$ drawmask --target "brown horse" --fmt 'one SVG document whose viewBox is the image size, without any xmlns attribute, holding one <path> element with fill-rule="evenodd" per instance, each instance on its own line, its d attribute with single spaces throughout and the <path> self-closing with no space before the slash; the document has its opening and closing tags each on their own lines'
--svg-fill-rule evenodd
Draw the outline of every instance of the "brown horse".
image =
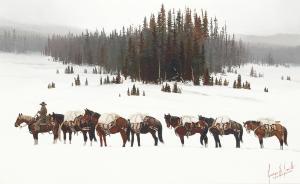
<svg viewBox="0 0 300 184">
<path fill-rule="evenodd" d="M 224 122 L 221 123 L 216 121 L 218 119 L 216 119 L 209 129 L 213 136 L 215 141 L 215 146 L 216 148 L 220 147 L 221 149 L 221 143 L 219 137 L 221 135 L 228 135 L 233 134 L 235 138 L 236 142 L 236 148 L 240 148 L 240 143 L 243 142 L 242 135 L 243 137 L 243 126 L 240 124 L 232 120 L 228 119 L 228 121 Z"/>
<path fill-rule="evenodd" d="M 104 145 L 107 146 L 106 137 L 108 135 L 113 134 L 120 133 L 120 134 L 122 138 L 123 144 L 122 146 L 125 147 L 126 143 L 126 142 L 130 140 L 129 135 L 130 137 L 130 127 L 128 122 L 125 118 L 118 116 L 120 115 L 112 114 L 102 114 L 100 118 L 96 119 L 98 118 L 93 118 L 95 116 L 97 117 L 97 114 L 92 115 L 92 119 L 93 123 L 96 123 L 96 127 L 95 128 L 100 139 L 100 146 L 102 147 L 104 141 Z"/>
<path fill-rule="evenodd" d="M 285 145 L 289 145 L 287 143 L 287 133 L 288 133 L 286 128 L 280 124 L 276 123 L 272 124 L 264 124 L 260 121 L 247 121 L 243 124 L 249 134 L 252 130 L 257 137 L 258 137 L 261 149 L 262 147 L 263 149 L 263 138 L 265 138 L 275 136 L 278 138 L 280 145 L 280 149 L 283 149 L 283 143 L 285 143 Z"/>
<path fill-rule="evenodd" d="M 87 139 L 87 133 L 88 133 L 90 141 L 90 145 L 92 146 L 92 143 L 93 139 L 96 143 L 97 141 L 95 134 L 95 127 L 97 123 L 100 116 L 100 114 L 94 112 L 88 109 L 85 109 L 85 112 L 83 116 L 81 116 L 77 117 L 77 125 L 79 122 L 79 126 L 76 126 L 76 129 L 81 129 L 79 130 L 83 133 L 84 139 L 84 145 L 86 145 Z"/>
<path fill-rule="evenodd" d="M 208 139 L 206 135 L 208 127 L 207 123 L 204 121 L 200 120 L 197 122 L 185 123 L 185 124 L 183 123 L 181 118 L 176 116 L 171 116 L 169 113 L 168 115 L 164 115 L 164 118 L 168 128 L 169 128 L 173 127 L 176 134 L 177 135 L 178 135 L 182 144 L 183 147 L 184 145 L 184 136 L 188 136 L 187 137 L 195 134 L 198 133 L 201 135 L 205 135 L 204 137 L 205 145 L 207 148 Z M 199 142 L 202 144 L 202 141 Z"/>
<path fill-rule="evenodd" d="M 53 121 L 51 117 L 50 123 L 44 125 L 40 125 L 40 129 L 38 130 L 36 130 L 35 124 L 37 121 L 37 119 L 33 117 L 24 115 L 20 113 L 17 118 L 16 122 L 15 123 L 15 127 L 19 127 L 22 123 L 24 123 L 28 126 L 29 132 L 33 135 L 34 141 L 34 145 L 37 145 L 38 143 L 38 134 L 41 133 L 52 132 L 54 136 L 54 138 L 53 143 L 55 144 L 56 143 L 58 138 L 60 138 L 60 132 L 59 127 L 60 129 L 60 124 L 56 122 Z"/>
<path fill-rule="evenodd" d="M 162 135 L 162 125 L 160 121 L 153 117 L 141 114 L 133 114 L 128 121 L 130 122 L 131 136 L 131 147 L 133 146 L 134 142 L 134 134 L 136 134 L 138 143 L 138 146 L 140 146 L 140 134 L 144 134 L 151 133 L 152 136 L 154 140 L 154 145 L 157 146 L 158 144 L 158 140 L 162 143 L 164 143 Z M 158 137 L 156 136 L 156 132 L 158 132 Z"/>
</svg>

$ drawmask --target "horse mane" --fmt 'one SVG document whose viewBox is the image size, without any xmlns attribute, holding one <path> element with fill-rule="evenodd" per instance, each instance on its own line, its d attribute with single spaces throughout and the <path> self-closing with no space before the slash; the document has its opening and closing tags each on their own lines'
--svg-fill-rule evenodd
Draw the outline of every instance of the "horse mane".
<svg viewBox="0 0 300 184">
<path fill-rule="evenodd" d="M 53 113 L 53 118 L 58 121 L 61 122 L 65 121 L 64 120 L 64 115 L 63 114 L 59 114 Z"/>
<path fill-rule="evenodd" d="M 24 115 L 22 113 L 20 117 L 28 121 L 30 121 L 34 120 L 34 117 L 28 115 Z"/>
<path fill-rule="evenodd" d="M 208 118 L 200 115 L 199 118 L 199 120 L 205 121 L 208 125 L 209 127 L 212 126 L 212 125 L 215 120 L 214 118 Z"/>
<path fill-rule="evenodd" d="M 87 109 L 85 109 L 85 113 L 89 114 L 90 115 L 94 114 L 94 111 Z"/>
<path fill-rule="evenodd" d="M 98 119 L 98 117 L 99 119 L 101 115 L 99 113 L 95 112 L 94 112 L 92 116 L 93 116 Z"/>
</svg>

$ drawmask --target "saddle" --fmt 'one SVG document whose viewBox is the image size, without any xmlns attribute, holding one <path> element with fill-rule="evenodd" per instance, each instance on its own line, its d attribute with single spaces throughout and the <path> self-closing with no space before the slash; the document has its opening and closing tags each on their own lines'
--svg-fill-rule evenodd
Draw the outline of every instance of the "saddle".
<svg viewBox="0 0 300 184">
<path fill-rule="evenodd" d="M 105 132 L 106 135 L 110 135 L 111 133 L 110 132 L 110 128 L 114 126 L 115 126 L 115 121 L 114 121 L 110 123 L 98 123 L 98 126 L 102 128 L 101 129 Z"/>
<path fill-rule="evenodd" d="M 265 131 L 265 137 L 271 137 L 272 136 L 272 132 L 276 130 L 276 125 L 274 124 L 264 124 L 263 127 Z"/>
<path fill-rule="evenodd" d="M 130 126 L 132 130 L 136 133 L 140 133 L 141 127 L 141 123 L 130 123 Z"/>
</svg>

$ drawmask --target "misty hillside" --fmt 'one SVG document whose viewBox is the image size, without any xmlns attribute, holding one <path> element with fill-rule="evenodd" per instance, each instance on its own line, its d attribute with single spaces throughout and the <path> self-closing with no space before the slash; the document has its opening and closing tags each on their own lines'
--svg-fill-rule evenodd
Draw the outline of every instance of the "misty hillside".
<svg viewBox="0 0 300 184">
<path fill-rule="evenodd" d="M 296 46 L 300 46 L 300 34 L 279 34 L 267 36 L 248 35 L 244 35 L 240 34 L 242 35 L 236 35 L 240 38 L 245 42 L 247 42 L 251 44 L 253 43 L 258 44 L 270 45 L 285 46 L 289 46 L 291 47 Z"/>
<path fill-rule="evenodd" d="M 40 34 L 46 36 L 54 34 L 68 34 L 69 32 L 78 34 L 82 32 L 82 30 L 78 28 L 70 27 L 66 26 L 54 25 L 41 25 L 29 24 L 25 24 L 8 20 L 4 19 L 0 19 L 0 31 L 6 30 L 9 29 L 15 29 L 19 31 L 26 32 L 31 32 L 36 34 Z"/>
</svg>

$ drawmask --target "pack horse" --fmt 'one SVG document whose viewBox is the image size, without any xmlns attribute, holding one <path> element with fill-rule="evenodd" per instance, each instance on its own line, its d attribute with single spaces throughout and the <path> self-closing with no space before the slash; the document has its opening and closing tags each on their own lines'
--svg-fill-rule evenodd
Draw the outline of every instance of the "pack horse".
<svg viewBox="0 0 300 184">
<path fill-rule="evenodd" d="M 280 149 L 283 149 L 283 142 L 285 145 L 289 145 L 287 143 L 287 135 L 288 133 L 286 127 L 285 127 L 278 122 L 274 121 L 270 122 L 271 121 L 266 122 L 261 120 L 256 121 L 250 120 L 252 121 L 246 121 L 244 124 L 244 126 L 248 133 L 250 133 L 250 131 L 253 131 L 256 136 L 258 137 L 260 146 L 262 148 L 264 147 L 263 143 L 263 139 L 266 138 L 274 136 L 276 136 L 279 141 L 280 145 Z"/>
<path fill-rule="evenodd" d="M 106 145 L 107 147 L 106 136 L 109 135 L 119 133 L 121 133 L 120 134 L 122 138 L 122 142 L 123 142 L 122 146 L 125 147 L 126 143 L 126 142 L 130 140 L 130 127 L 128 121 L 124 118 L 117 114 L 113 113 L 107 113 L 105 114 L 101 114 L 100 118 L 96 121 L 96 118 L 94 118 L 94 123 L 96 124 L 95 128 L 100 139 L 100 146 L 102 147 L 104 142 L 105 147 Z"/>
<path fill-rule="evenodd" d="M 162 143 L 164 143 L 162 135 L 162 125 L 160 121 L 153 117 L 143 114 L 137 113 L 139 114 L 135 114 L 131 115 L 128 121 L 130 122 L 131 136 L 131 146 L 133 146 L 134 142 L 134 135 L 136 135 L 138 144 L 139 147 L 140 145 L 140 134 L 145 134 L 150 133 L 152 136 L 154 140 L 154 145 L 157 146 L 159 141 Z M 157 136 L 156 134 L 157 131 Z"/>
</svg>

